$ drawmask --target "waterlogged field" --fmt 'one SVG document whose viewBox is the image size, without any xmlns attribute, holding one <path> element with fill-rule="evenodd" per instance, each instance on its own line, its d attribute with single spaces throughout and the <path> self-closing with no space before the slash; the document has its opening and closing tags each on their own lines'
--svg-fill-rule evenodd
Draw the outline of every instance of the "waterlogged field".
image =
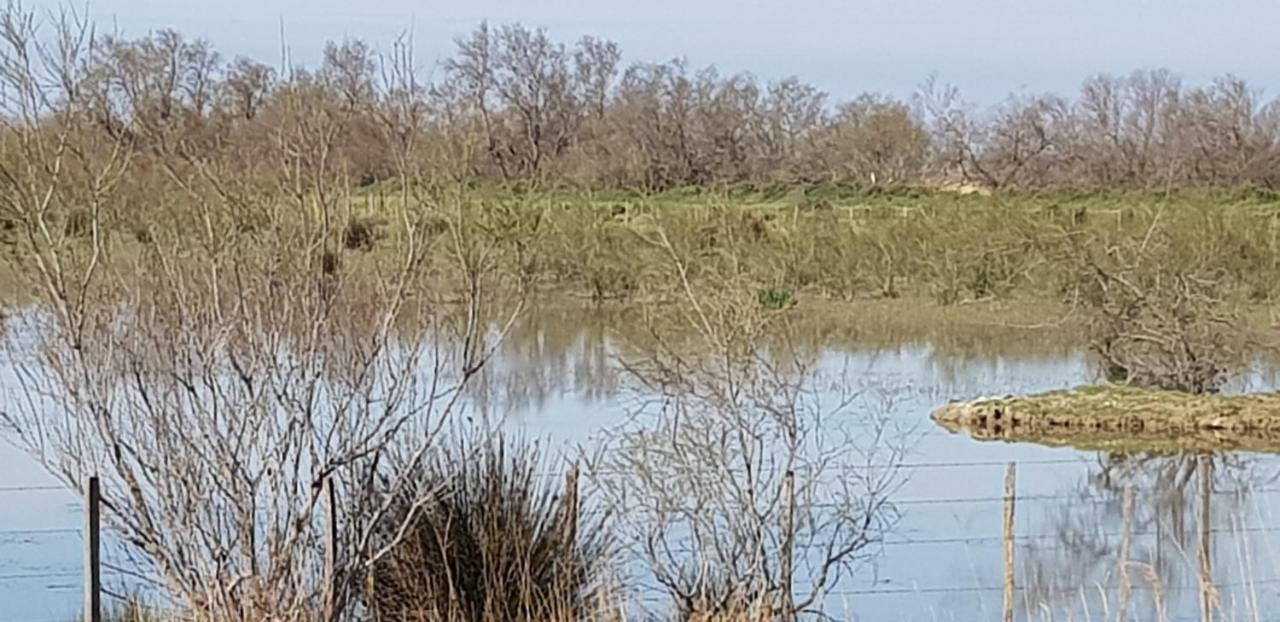
<svg viewBox="0 0 1280 622">
<path fill-rule="evenodd" d="M 897 520 L 826 594 L 822 610 L 839 620 L 987 620 L 1000 616 L 1003 574 L 1002 498 L 1006 464 L 1017 464 L 1014 578 L 1020 619 L 1106 619 L 1127 608 L 1135 620 L 1190 619 L 1206 609 L 1218 620 L 1262 619 L 1280 603 L 1280 566 L 1275 539 L 1280 510 L 1280 458 L 1266 453 L 1173 454 L 1111 453 L 1036 445 L 976 441 L 931 425 L 929 412 L 951 399 L 1063 389 L 1095 381 L 1098 373 L 1070 328 L 1014 328 L 1020 310 L 987 306 L 936 315 L 926 324 L 904 320 L 906 301 L 846 307 L 861 323 L 827 315 L 802 322 L 804 339 L 832 395 L 851 388 L 860 396 L 857 409 L 825 425 L 860 424 L 870 409 L 887 422 L 875 431 L 902 443 L 901 480 L 889 498 Z M 565 454 L 586 453 L 609 431 L 625 424 L 646 396 L 629 389 L 621 364 L 633 355 L 644 335 L 631 312 L 616 308 L 538 307 L 522 320 L 467 396 L 473 417 L 503 418 L 506 429 L 546 440 Z M 28 455 L 7 446 L 0 453 L 0 619 L 18 621 L 71 620 L 77 614 L 80 569 L 79 500 L 56 485 Z M 671 607 L 637 563 L 636 586 L 626 599 L 635 618 Z M 1274 365 L 1260 363 L 1230 389 L 1256 391 L 1278 387 Z M 136 587 L 123 568 L 107 572 L 109 585 L 122 594 Z M 7 401 L 18 395 L 11 368 L 2 376 Z M 1133 490 L 1133 508 L 1125 510 L 1124 490 Z"/>
<path fill-rule="evenodd" d="M 364 585 L 365 556 L 399 549 L 399 536 L 360 531 L 363 525 L 395 525 L 378 509 L 400 489 L 431 499 L 418 459 L 447 433 L 482 434 L 496 424 L 542 444 L 558 459 L 539 471 L 539 481 L 581 485 L 583 521 L 605 516 L 618 548 L 603 601 L 629 619 L 716 613 L 768 617 L 760 608 L 792 607 L 845 620 L 961 620 L 994 618 L 1003 606 L 1005 542 L 1013 542 L 1015 606 L 1030 619 L 1091 619 L 1129 610 L 1131 619 L 1178 619 L 1210 609 L 1226 619 L 1253 619 L 1278 604 L 1280 573 L 1270 540 L 1280 463 L 1263 443 L 1252 452 L 1172 453 L 1168 446 L 1106 445 L 1021 437 L 993 443 L 936 427 L 928 415 L 948 400 L 1052 391 L 1107 380 L 1196 391 L 1272 391 L 1280 288 L 1280 200 L 1269 191 L 972 193 L 854 187 L 732 187 L 653 193 L 553 189 L 398 187 L 382 184 L 354 190 L 165 203 L 165 209 L 40 214 L 38 226 L 4 233 L 8 272 L 3 410 L 6 440 L 0 486 L 0 619 L 69 619 L 80 601 L 79 502 L 67 485 L 100 468 L 109 500 L 108 519 L 135 544 L 109 539 L 111 593 L 192 609 L 253 611 L 257 617 L 316 611 L 326 562 L 317 492 L 333 481 L 351 555 L 337 557 L 343 589 Z M 1017 498 L 1011 539 L 1003 532 L 1005 468 L 1016 463 Z M 432 464 L 475 464 L 433 453 Z"/>
<path fill-rule="evenodd" d="M 73 620 L 79 600 L 82 516 L 74 489 L 100 477 L 109 598 L 157 608 L 145 621 L 373 620 L 758 622 L 802 619 L 921 620 L 1026 619 L 1266 619 L 1280 602 L 1280 565 L 1272 538 L 1280 461 L 1268 438 L 1228 443 L 1208 424 L 1209 444 L 1156 443 L 987 425 L 981 408 L 953 434 L 929 416 L 949 400 L 1058 391 L 1097 381 L 1194 395 L 1275 390 L 1280 334 L 1280 198 L 1275 190 L 1277 109 L 1232 76 L 1195 88 L 1163 70 L 1089 79 L 1078 97 L 1018 96 L 981 111 L 949 86 L 927 80 L 912 105 L 881 95 L 840 103 L 795 78 L 769 84 L 674 62 L 624 64 L 616 44 L 587 36 L 571 47 L 518 25 L 477 28 L 431 78 L 420 77 L 409 38 L 384 53 L 356 39 L 332 44 L 310 70 L 220 58 L 209 44 L 166 30 L 138 39 L 103 37 L 73 9 L 42 16 L 12 3 L 0 13 L 0 326 L 0 620 Z"/>
</svg>

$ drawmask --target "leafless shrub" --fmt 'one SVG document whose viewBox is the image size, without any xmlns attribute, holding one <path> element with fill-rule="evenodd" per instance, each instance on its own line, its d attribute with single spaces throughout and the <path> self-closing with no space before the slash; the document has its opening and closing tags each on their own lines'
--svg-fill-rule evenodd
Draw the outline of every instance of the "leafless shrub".
<svg viewBox="0 0 1280 622">
<path fill-rule="evenodd" d="M 386 529 L 380 515 L 392 501 L 430 492 L 410 477 L 441 423 L 458 413 L 464 387 L 489 357 L 491 336 L 472 289 L 457 290 L 466 302 L 460 314 L 435 314 L 442 301 L 423 297 L 408 275 L 415 263 L 360 286 L 346 284 L 341 273 L 319 276 L 302 257 L 271 262 L 263 249 L 230 248 L 236 256 L 181 265 L 168 253 L 154 251 L 143 259 L 158 269 L 122 276 L 109 272 L 102 278 L 120 294 L 118 299 L 88 298 L 86 321 L 75 330 L 35 309 L 19 330 L 38 346 L 34 360 L 25 348 L 10 352 L 31 405 L 3 415 L 16 437 L 71 487 L 91 473 L 101 474 L 108 503 L 105 520 L 120 534 L 136 567 L 190 610 L 226 620 L 321 616 L 322 603 L 345 603 L 360 576 L 391 544 L 374 541 L 374 527 Z M 369 509 L 358 517 L 337 513 L 343 523 L 337 560 L 327 560 L 320 546 L 323 482 L 334 480 L 340 496 Z M 336 565 L 333 576 L 322 573 L 326 560 Z M 401 337 L 400 326 L 419 327 Z"/>
<path fill-rule="evenodd" d="M 1129 286 L 1114 276 L 1101 273 L 1097 276 L 1099 286 L 1111 300 L 1098 304 L 1092 323 L 1091 350 L 1101 359 L 1105 376 L 1110 380 L 1135 385 L 1195 392 L 1215 392 L 1244 367 L 1246 350 L 1239 319 L 1222 309 L 1222 303 L 1197 292 L 1198 286 L 1187 277 L 1178 278 L 1169 290 L 1155 296 Z M 1129 290 L 1117 294 L 1115 288 Z"/>
<path fill-rule="evenodd" d="M 1251 345 L 1240 319 L 1218 296 L 1213 279 L 1197 275 L 1195 270 L 1165 265 L 1146 253 L 1152 252 L 1145 241 L 1141 246 L 1124 249 L 1113 247 L 1104 259 L 1082 254 L 1080 281 L 1071 295 L 1088 310 L 1091 352 L 1099 358 L 1105 378 L 1114 382 L 1199 393 L 1216 391 L 1247 365 Z"/>
<path fill-rule="evenodd" d="M 677 603 L 674 619 L 683 622 L 773 622 L 780 617 L 774 599 L 768 595 L 744 593 L 740 592 L 741 586 L 735 584 L 733 580 L 727 576 L 707 576 L 689 580 L 702 582 L 704 587 L 696 597 Z"/>
<path fill-rule="evenodd" d="M 717 619 L 730 614 L 786 619 L 822 609 L 824 593 L 871 553 L 880 537 L 897 517 L 889 497 L 902 480 L 896 466 L 904 450 L 885 422 L 873 416 L 861 418 L 858 433 L 845 426 L 857 399 L 841 393 L 825 404 L 812 361 L 789 348 L 786 338 L 771 342 L 766 335 L 786 334 L 786 312 L 764 309 L 755 292 L 729 285 L 713 293 L 694 290 L 687 280 L 688 256 L 659 231 L 650 240 L 669 255 L 673 277 L 687 288 L 675 330 L 651 318 L 653 349 L 637 354 L 628 366 L 639 396 L 661 396 L 638 404 L 634 425 L 611 433 L 600 457 L 593 462 L 596 479 L 617 515 L 626 519 L 621 527 L 629 544 L 687 619 Z"/>
<path fill-rule="evenodd" d="M 34 18 L 12 7 L 0 17 L 4 136 L 26 160 L 0 160 L 0 203 L 28 246 L 15 267 L 36 295 L 35 304 L 13 317 L 5 350 L 24 400 L 0 415 L 7 432 L 70 488 L 94 473 L 103 479 L 104 521 L 118 534 L 130 573 L 170 595 L 187 616 L 221 621 L 339 619 L 348 614 L 366 570 L 396 543 L 374 540 L 393 504 L 429 492 L 412 478 L 442 424 L 461 410 L 466 386 L 486 362 L 522 307 L 522 287 L 510 283 L 507 299 L 488 295 L 502 241 L 483 235 L 459 205 L 438 198 L 403 194 L 394 213 L 395 250 L 360 263 L 360 280 L 347 278 L 337 218 L 347 200 L 345 178 L 329 167 L 342 118 L 297 116 L 277 129 L 292 170 L 269 195 L 224 180 L 226 161 L 198 156 L 173 137 L 173 91 L 158 90 L 145 105 L 115 119 L 116 130 L 98 130 L 91 67 L 101 45 L 87 26 L 64 14 L 50 43 L 37 38 Z M 187 197 L 197 218 L 155 218 L 149 241 L 127 254 L 107 242 L 104 230 L 125 186 L 145 162 L 168 171 L 166 190 Z M 448 245 L 450 264 L 433 274 L 424 265 L 430 241 Z M 82 236 L 75 240 L 54 223 L 75 209 L 86 211 Z M 444 215 L 449 235 L 432 239 L 419 219 L 424 211 Z M 246 232 L 239 215 L 253 206 L 270 214 Z M 128 78 L 138 78 L 121 48 L 107 44 Z M 142 51 L 171 54 L 173 38 L 161 36 Z M 335 551 L 321 546 L 326 528 L 339 533 Z M 328 484 L 345 503 L 334 508 L 322 493 Z"/>
</svg>

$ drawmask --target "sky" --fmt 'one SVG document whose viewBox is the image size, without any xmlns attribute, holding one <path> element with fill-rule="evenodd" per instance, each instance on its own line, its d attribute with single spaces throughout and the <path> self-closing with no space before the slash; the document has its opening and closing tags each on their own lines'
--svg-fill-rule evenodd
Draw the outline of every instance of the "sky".
<svg viewBox="0 0 1280 622">
<path fill-rule="evenodd" d="M 1280 93 L 1280 61 L 1275 33 L 1280 21 L 1280 0 L 645 0 L 629 2 L 606 0 L 89 0 L 89 11 L 96 23 L 135 37 L 163 27 L 208 40 L 226 56 L 244 55 L 279 64 L 282 34 L 294 63 L 315 65 L 326 41 L 358 37 L 385 51 L 400 33 L 412 32 L 419 65 L 428 68 L 450 54 L 454 39 L 485 21 L 547 28 L 555 39 L 570 42 L 588 34 L 618 41 L 628 61 L 662 61 L 683 55 L 695 66 L 714 64 L 725 73 L 748 71 L 767 81 L 795 75 L 841 99 L 872 90 L 907 97 L 931 74 L 959 87 L 969 101 L 992 104 L 1012 93 L 1075 93 L 1085 78 L 1096 73 L 1126 73 L 1139 68 L 1169 68 L 1192 84 L 1231 72 L 1267 93 Z M 62 0 L 26 0 L 28 8 L 56 8 Z"/>
</svg>

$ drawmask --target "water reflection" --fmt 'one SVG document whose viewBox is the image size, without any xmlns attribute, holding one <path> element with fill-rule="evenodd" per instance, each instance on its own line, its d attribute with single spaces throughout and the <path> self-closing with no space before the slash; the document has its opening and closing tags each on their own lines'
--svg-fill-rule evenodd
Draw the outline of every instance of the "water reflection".
<svg viewBox="0 0 1280 622">
<path fill-rule="evenodd" d="M 1025 586 L 1022 608 L 1030 617 L 1079 617 L 1102 611 L 1114 611 L 1128 619 L 1166 619 L 1171 611 L 1180 614 L 1198 612 L 1201 619 L 1258 619 L 1262 598 L 1274 603 L 1274 592 L 1259 587 L 1276 582 L 1266 523 L 1258 521 L 1276 475 L 1272 461 L 1261 458 L 1237 455 L 1149 455 L 1103 454 L 1077 486 L 1064 492 L 1062 502 L 1046 508 L 1041 520 L 1045 534 L 1023 538 L 1018 572 Z M 1126 508 L 1126 493 L 1133 495 Z"/>
<path fill-rule="evenodd" d="M 1121 579 L 1129 576 L 1128 619 L 1163 619 L 1201 613 L 1206 605 L 1218 613 L 1255 611 L 1274 594 L 1261 588 L 1273 580 L 1268 533 L 1259 531 L 1259 516 L 1269 514 L 1277 461 L 1267 456 L 1118 454 L 978 443 L 945 435 L 926 438 L 917 455 L 962 463 L 956 473 L 916 473 L 903 497 L 958 496 L 983 487 L 982 480 L 966 477 L 965 459 L 1081 455 L 1080 468 L 1058 467 L 1030 480 L 1023 493 L 1053 501 L 1033 504 L 1030 525 L 1020 524 L 1018 561 L 1019 609 L 1024 617 L 1039 619 L 1084 619 L 1110 617 L 1121 607 Z M 820 353 L 824 370 L 867 384 L 913 391 L 900 416 L 914 425 L 939 401 L 984 394 L 1025 393 L 1068 387 L 1097 379 L 1097 370 L 1069 333 L 1015 331 L 946 324 L 919 331 L 844 330 L 827 319 L 797 331 L 802 346 Z M 497 411 L 562 419 L 560 396 L 571 394 L 596 425 L 606 425 L 620 387 L 616 362 L 641 348 L 648 336 L 628 311 L 605 308 L 590 311 L 543 312 L 512 334 L 499 361 L 476 388 L 480 402 Z M 997 609 L 999 574 L 998 539 L 951 553 L 936 565 L 937 551 L 924 546 L 888 547 L 871 584 L 845 586 L 831 597 L 831 610 L 871 619 L 974 618 L 948 613 Z M 941 505 L 908 506 L 903 540 L 949 541 L 957 519 L 962 533 L 987 526 L 998 531 L 998 520 L 985 521 L 988 510 Z M 1257 390 L 1275 386 L 1275 364 L 1261 360 L 1232 390 Z M 1120 564 L 1125 529 L 1124 490 L 1134 491 L 1127 565 Z M 949 594 L 925 599 L 925 611 L 904 607 L 895 595 Z M 949 576 L 935 572 L 949 564 L 958 569 Z M 985 480 L 995 486 L 995 472 Z"/>
<path fill-rule="evenodd" d="M 949 399 L 1069 388 L 1097 377 L 1070 330 L 1025 330 L 971 322 L 916 324 L 892 318 L 902 308 L 890 307 L 856 317 L 818 314 L 796 318 L 797 345 L 833 377 L 847 378 L 861 388 L 883 388 L 898 396 L 891 413 L 902 429 L 923 429 L 924 435 L 909 458 L 910 480 L 896 495 L 903 518 L 870 571 L 860 572 L 832 590 L 827 611 L 837 620 L 970 620 L 999 618 L 1002 567 L 1000 493 L 1005 462 L 1020 463 L 1016 577 L 1020 617 L 1028 619 L 1111 619 L 1117 617 L 1124 573 L 1132 584 L 1129 620 L 1201 618 L 1206 607 L 1215 619 L 1265 619 L 1280 603 L 1280 558 L 1273 555 L 1274 506 L 1280 503 L 1280 461 L 1273 456 L 1241 454 L 1189 455 L 1111 454 L 1027 444 L 987 443 L 933 429 L 926 417 L 933 408 Z M 625 416 L 619 361 L 637 355 L 651 338 L 633 308 L 537 306 L 512 332 L 469 395 L 476 409 L 502 417 L 534 434 L 586 445 L 605 427 Z M 19 547 L 0 536 L 0 567 L 76 575 L 79 566 L 74 495 L 32 493 L 18 505 L 0 497 L 0 531 L 69 526 L 69 534 L 28 536 Z M 0 580 L 0 619 L 70 619 L 77 597 L 74 591 L 43 591 L 43 584 Z M 0 486 L 42 483 L 35 465 L 16 452 L 0 451 Z M 1274 365 L 1260 364 L 1244 389 L 1275 387 Z M 1134 491 L 1128 555 L 1124 555 L 1125 489 Z"/>
<path fill-rule="evenodd" d="M 617 396 L 620 389 L 618 361 L 632 359 L 651 348 L 653 336 L 640 309 L 605 304 L 593 306 L 545 304 L 534 306 L 502 343 L 498 355 L 469 389 L 477 407 L 497 415 L 544 410 L 566 393 L 598 405 Z M 879 362 L 903 359 L 925 363 L 930 375 L 929 384 L 952 386 L 972 380 L 977 370 L 997 378 L 1016 368 L 1083 358 L 1084 354 L 1071 330 L 1063 329 L 1032 331 L 983 322 L 946 322 L 924 325 L 902 319 L 899 306 L 874 305 L 854 321 L 821 308 L 797 314 L 788 346 L 797 350 L 799 357 L 809 359 L 831 358 L 835 354 L 856 354 L 865 376 L 880 381 L 885 370 L 878 367 Z M 679 318 L 648 318 L 652 321 L 678 323 Z"/>
<path fill-rule="evenodd" d="M 605 309 L 560 308 L 544 307 L 531 314 L 512 331 L 501 345 L 498 355 L 469 389 L 477 407 L 487 411 L 504 412 L 520 409 L 543 410 L 560 394 L 571 393 L 583 400 L 598 403 L 617 393 L 619 387 L 612 361 L 617 352 L 610 346 L 609 334 L 619 322 L 618 314 Z"/>
</svg>

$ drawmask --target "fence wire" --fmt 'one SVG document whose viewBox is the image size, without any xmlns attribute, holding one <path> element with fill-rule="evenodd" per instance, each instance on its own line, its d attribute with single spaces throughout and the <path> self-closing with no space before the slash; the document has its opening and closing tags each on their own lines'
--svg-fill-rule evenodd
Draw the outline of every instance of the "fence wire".
<svg viewBox="0 0 1280 622">
<path fill-rule="evenodd" d="M 857 468 L 906 470 L 1002 468 L 1012 463 L 1018 467 L 1045 467 L 1090 464 L 1090 460 L 1076 457 L 1056 459 L 945 461 L 910 462 L 863 465 Z M 826 597 L 901 596 L 936 594 L 975 594 L 998 593 L 1005 589 L 1002 585 L 905 585 L 877 587 L 832 589 L 825 592 Z M 1004 535 L 913 538 L 903 536 L 891 537 L 879 543 L 883 546 L 897 548 L 918 546 L 995 544 L 1004 542 Z M 920 507 L 992 504 L 1007 501 L 1004 495 L 928 497 L 891 500 L 891 504 L 898 507 Z M 1121 502 L 1119 497 L 1075 494 L 1029 494 L 1016 496 L 1017 504 L 1068 500 L 1074 504 L 1112 504 Z M 33 581 L 76 579 L 84 577 L 82 570 L 50 570 L 46 571 L 0 572 L 0 584 Z M 54 484 L 0 485 L 0 497 L 36 494 L 75 493 L 64 486 Z M 82 535 L 82 530 L 75 528 L 0 528 L 0 537 Z M 1032 591 L 1065 593 L 1081 591 L 1114 590 L 1120 587 L 1095 585 L 1055 586 L 1016 585 L 1015 590 L 1023 593 Z M 1217 535 L 1238 535 L 1280 532 L 1280 526 L 1210 528 L 1206 533 Z M 1210 584 L 1214 590 L 1280 585 L 1280 577 Z M 1127 588 L 1134 591 L 1161 590 L 1165 592 L 1201 591 L 1207 588 L 1201 585 L 1152 586 L 1139 583 Z M 1211 491 L 1214 496 L 1280 493 L 1280 486 Z M 1014 535 L 1012 539 L 1016 544 L 1027 545 L 1059 539 L 1059 534 Z M 1131 537 L 1157 536 L 1159 532 L 1152 530 L 1137 530 L 1129 533 Z M 1123 538 L 1126 534 L 1119 532 L 1105 532 L 1098 536 L 1109 540 Z M 115 569 L 104 569 L 103 574 L 119 578 L 125 574 Z M 561 471 L 543 474 L 548 477 L 564 476 Z M 835 508 L 838 504 L 815 504 L 820 508 Z M 77 587 L 78 583 L 72 586 L 56 586 L 59 590 Z M 38 619 L 28 619 L 32 622 L 44 622 Z M 0 548 L 7 543 L 0 539 Z"/>
</svg>

